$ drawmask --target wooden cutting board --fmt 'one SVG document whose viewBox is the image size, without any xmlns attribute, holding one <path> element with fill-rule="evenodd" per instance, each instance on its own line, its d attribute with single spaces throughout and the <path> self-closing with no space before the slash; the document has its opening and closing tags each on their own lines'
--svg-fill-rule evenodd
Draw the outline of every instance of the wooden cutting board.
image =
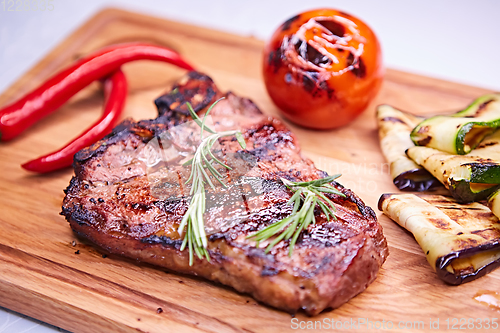
<svg viewBox="0 0 500 333">
<path fill-rule="evenodd" d="M 63 193 L 74 171 L 68 169 L 48 175 L 33 175 L 19 168 L 21 163 L 61 146 L 95 120 L 101 112 L 103 94 L 96 84 L 81 92 L 59 111 L 39 123 L 16 140 L 0 144 L 0 305 L 75 332 L 178 332 L 182 331 L 237 332 L 288 332 L 298 322 L 311 319 L 300 313 L 295 316 L 261 305 L 250 297 L 200 279 L 173 273 L 113 256 L 107 256 L 75 237 L 64 218 L 59 215 Z M 33 88 L 57 70 L 67 65 L 77 57 L 109 44 L 133 41 L 146 41 L 168 46 L 178 51 L 200 70 L 210 75 L 221 88 L 253 99 L 265 112 L 279 117 L 277 109 L 266 94 L 261 75 L 262 41 L 109 8 L 101 12 L 75 32 L 0 96 L 1 106 Z M 379 328 L 391 322 L 395 331 L 402 320 L 403 327 L 429 330 L 429 321 L 440 320 L 440 330 L 447 329 L 446 318 L 452 324 L 452 318 L 500 318 L 500 313 L 474 300 L 476 292 L 500 290 L 500 269 L 478 280 L 461 286 L 448 286 L 438 279 L 411 235 L 378 212 L 390 249 L 390 254 L 377 279 L 367 290 L 338 309 L 320 314 L 313 321 L 338 320 L 357 323 L 360 331 L 370 331 L 358 319 L 363 318 Z M 341 182 L 355 191 L 369 205 L 375 209 L 380 193 L 396 191 L 388 174 L 388 167 L 380 151 L 374 114 L 374 106 L 384 102 L 412 112 L 423 113 L 450 111 L 463 107 L 485 90 L 387 69 L 384 85 L 378 97 L 362 116 L 349 126 L 337 130 L 317 132 L 290 125 L 300 141 L 305 154 L 313 159 L 318 167 L 332 173 L 342 172 Z M 156 111 L 152 101 L 184 72 L 172 66 L 144 61 L 124 66 L 131 87 L 124 116 L 140 119 L 156 117 Z M 343 326 L 336 331 L 351 331 L 357 327 Z"/>
</svg>

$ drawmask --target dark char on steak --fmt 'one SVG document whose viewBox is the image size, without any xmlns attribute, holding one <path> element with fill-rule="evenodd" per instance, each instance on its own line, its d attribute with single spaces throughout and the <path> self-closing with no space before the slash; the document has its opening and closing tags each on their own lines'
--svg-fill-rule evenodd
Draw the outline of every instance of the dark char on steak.
<svg viewBox="0 0 500 333">
<path fill-rule="evenodd" d="M 61 214 L 65 216 L 75 233 L 107 251 L 183 273 L 197 275 L 232 287 L 240 292 L 250 294 L 256 299 L 271 306 L 293 313 L 300 309 L 313 316 L 325 309 L 338 307 L 365 289 L 375 278 L 388 253 L 386 241 L 374 212 L 355 193 L 335 182 L 331 183 L 346 196 L 329 195 L 336 207 L 337 220 L 327 221 L 319 208 L 316 212 L 316 224 L 310 225 L 297 240 L 292 257 L 288 256 L 288 242 L 280 242 L 266 255 L 264 243 L 257 248 L 254 241 L 245 237 L 290 214 L 292 208 L 286 204 L 292 193 L 279 181 L 279 176 L 294 181 L 309 181 L 327 176 L 325 172 L 316 169 L 312 161 L 302 156 L 296 137 L 282 122 L 261 112 L 251 100 L 220 91 L 209 77 L 197 72 L 191 72 L 172 87 L 172 91 L 156 100 L 159 116 L 155 119 L 136 122 L 130 119 L 123 120 L 107 137 L 77 153 L 74 158 L 75 174 L 66 190 Z M 262 180 L 264 190 L 251 199 L 259 204 L 248 210 L 245 221 L 210 235 L 208 247 L 210 261 L 196 258 L 193 265 L 189 267 L 188 250 L 180 251 L 182 240 L 176 230 L 189 202 L 189 195 L 175 200 L 162 200 L 152 195 L 145 164 L 130 157 L 146 146 L 149 141 L 175 126 L 191 120 L 186 105 L 188 100 L 200 116 L 217 98 L 225 96 L 210 112 L 215 123 L 223 122 L 224 118 L 232 116 L 247 142 L 246 154 L 254 158 L 256 165 L 251 176 Z M 242 149 L 231 136 L 218 141 L 225 152 L 241 153 Z M 214 220 L 217 208 L 209 208 L 203 218 L 207 221 Z M 226 213 L 230 217 L 233 205 L 228 205 Z M 228 184 L 230 193 L 233 184 Z M 208 194 L 217 197 L 217 193 Z"/>
</svg>

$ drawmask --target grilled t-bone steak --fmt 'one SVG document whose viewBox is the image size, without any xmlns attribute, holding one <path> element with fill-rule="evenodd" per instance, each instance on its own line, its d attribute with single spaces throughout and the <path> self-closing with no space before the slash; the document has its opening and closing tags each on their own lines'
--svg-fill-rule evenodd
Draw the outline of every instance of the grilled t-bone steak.
<svg viewBox="0 0 500 333">
<path fill-rule="evenodd" d="M 346 196 L 329 195 L 336 207 L 336 220 L 327 221 L 319 208 L 315 212 L 316 224 L 311 224 L 299 237 L 290 258 L 288 241 L 279 242 L 269 253 L 265 254 L 265 243 L 256 248 L 255 241 L 247 236 L 291 214 L 291 206 L 286 204 L 292 193 L 280 182 L 280 177 L 293 181 L 308 181 L 325 177 L 326 173 L 317 169 L 309 159 L 303 157 L 294 134 L 280 121 L 264 114 L 248 99 L 238 97 L 232 93 L 222 94 L 210 78 L 197 72 L 191 72 L 174 86 L 173 90 L 156 101 L 159 111 L 159 118 L 135 122 L 127 119 L 119 125 L 104 139 L 76 154 L 74 160 L 75 174 L 65 192 L 62 212 L 75 232 L 107 251 L 183 273 L 197 275 L 232 287 L 241 293 L 248 293 L 261 302 L 292 313 L 302 308 L 308 315 L 315 315 L 327 308 L 336 308 L 365 289 L 373 280 L 388 254 L 386 239 L 372 209 L 368 207 L 350 190 L 335 182 L 331 183 Z M 214 122 L 221 125 L 229 115 L 241 131 L 247 144 L 245 153 L 256 161 L 256 167 L 251 170 L 252 177 L 261 179 L 262 191 L 251 198 L 259 204 L 247 208 L 246 220 L 209 235 L 208 242 L 209 260 L 195 258 L 194 264 L 190 267 L 188 250 L 180 251 L 182 240 L 176 230 L 189 203 L 188 196 L 165 200 L 152 195 L 145 163 L 131 157 L 167 130 L 191 119 L 185 102 L 189 101 L 201 116 L 216 99 L 225 96 L 210 112 Z M 221 149 L 235 154 L 243 152 L 233 136 L 219 139 Z M 204 221 L 213 221 L 220 210 L 216 205 L 206 210 Z M 226 216 L 231 216 L 231 209 L 241 211 L 241 204 L 225 205 Z M 220 193 L 207 193 L 207 200 L 215 200 Z M 229 184 L 228 192 L 236 185 Z"/>
</svg>

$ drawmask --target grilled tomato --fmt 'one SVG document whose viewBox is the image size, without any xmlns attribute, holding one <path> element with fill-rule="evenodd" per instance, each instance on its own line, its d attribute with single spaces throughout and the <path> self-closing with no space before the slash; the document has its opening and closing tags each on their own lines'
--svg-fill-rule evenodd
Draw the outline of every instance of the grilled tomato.
<svg viewBox="0 0 500 333">
<path fill-rule="evenodd" d="M 306 127 L 318 129 L 329 129 L 345 125 L 354 119 L 364 110 L 379 90 L 384 72 L 380 45 L 374 32 L 362 21 L 348 14 L 332 9 L 320 9 L 302 13 L 289 19 L 277 29 L 266 46 L 264 54 L 264 77 L 267 90 L 271 98 L 289 120 Z"/>
</svg>

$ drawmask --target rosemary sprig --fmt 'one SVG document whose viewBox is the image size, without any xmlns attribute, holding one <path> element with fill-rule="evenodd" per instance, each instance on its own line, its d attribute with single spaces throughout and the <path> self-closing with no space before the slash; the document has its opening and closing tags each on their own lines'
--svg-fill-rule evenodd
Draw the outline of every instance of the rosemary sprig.
<svg viewBox="0 0 500 333">
<path fill-rule="evenodd" d="M 207 239 L 203 217 L 206 207 L 205 184 L 209 184 L 212 189 L 216 189 L 211 179 L 212 175 L 222 186 L 227 187 L 223 181 L 221 173 L 216 169 L 214 165 L 218 164 L 231 171 L 230 167 L 215 157 L 211 150 L 213 146 L 220 138 L 228 136 L 236 136 L 238 142 L 243 149 L 247 147 L 241 132 L 235 130 L 231 131 L 217 132 L 206 126 L 205 121 L 212 108 L 221 100 L 219 99 L 211 105 L 202 120 L 200 119 L 193 109 L 190 103 L 186 103 L 189 111 L 194 121 L 199 125 L 201 130 L 200 134 L 201 142 L 197 148 L 192 159 L 183 164 L 186 165 L 191 165 L 191 172 L 186 184 L 192 182 L 190 194 L 192 196 L 187 210 L 182 219 L 178 229 L 179 234 L 184 233 L 184 238 L 180 250 L 183 251 L 187 246 L 189 250 L 189 265 L 193 265 L 194 253 L 201 259 L 204 257 L 209 261 L 209 255 L 207 249 Z M 205 131 L 211 134 L 203 138 Z M 209 174 L 205 169 L 209 170 L 211 177 Z"/>
<path fill-rule="evenodd" d="M 256 239 L 256 246 L 259 247 L 259 243 L 273 237 L 275 237 L 269 244 L 264 252 L 268 253 L 279 241 L 291 239 L 289 246 L 289 256 L 292 255 L 294 246 L 301 232 L 306 229 L 311 223 L 315 225 L 316 219 L 314 213 L 316 206 L 320 207 L 329 222 L 330 218 L 337 219 L 334 213 L 336 210 L 334 204 L 324 193 L 330 193 L 345 197 L 345 196 L 329 183 L 341 176 L 339 174 L 307 182 L 292 182 L 282 178 L 281 180 L 287 188 L 294 192 L 287 204 L 293 204 L 293 208 L 292 213 L 288 216 L 247 237 Z"/>
</svg>

